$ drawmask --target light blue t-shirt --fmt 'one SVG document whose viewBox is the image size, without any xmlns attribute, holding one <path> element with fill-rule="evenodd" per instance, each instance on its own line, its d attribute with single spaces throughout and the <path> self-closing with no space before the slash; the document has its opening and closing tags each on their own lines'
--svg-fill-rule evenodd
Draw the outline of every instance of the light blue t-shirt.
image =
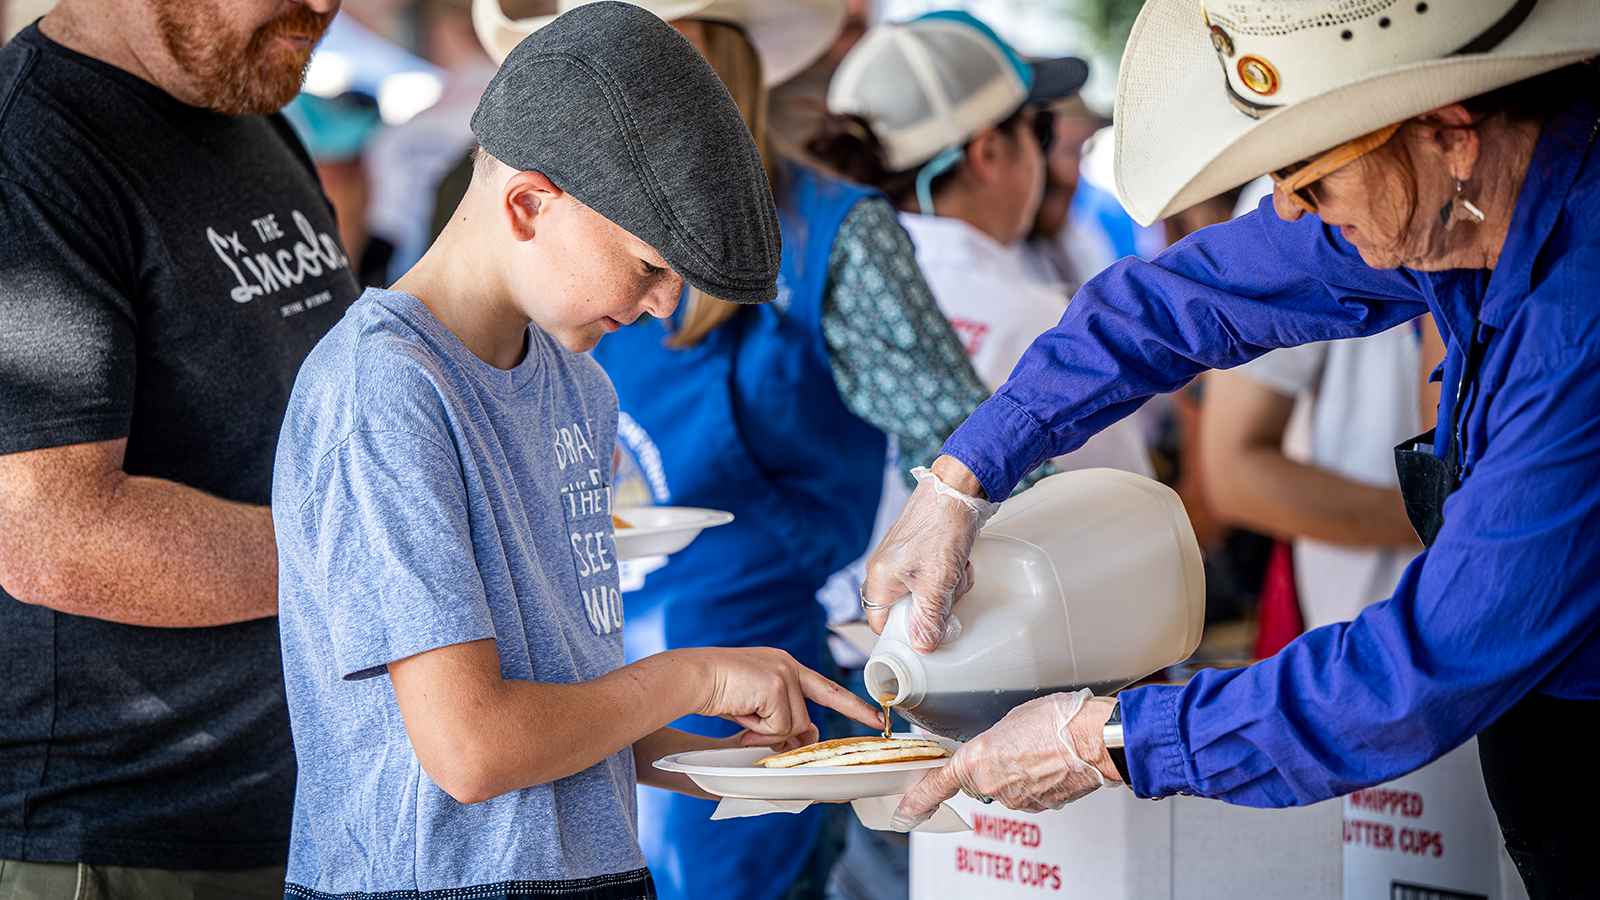
<svg viewBox="0 0 1600 900">
<path fill-rule="evenodd" d="M 526 359 L 511 371 L 498 370 L 477 359 L 410 294 L 369 289 L 318 345 L 299 372 L 278 445 L 272 503 L 280 563 L 280 625 L 287 692 L 299 769 L 288 874 L 289 892 L 307 896 L 481 888 L 450 897 L 497 896 L 528 882 L 556 882 L 551 889 L 603 887 L 605 896 L 624 896 L 629 879 L 647 883 L 636 835 L 633 761 L 628 749 L 579 774 L 468 806 L 449 797 L 424 774 L 408 739 L 385 665 L 432 648 L 494 638 L 504 678 L 566 684 L 595 678 L 623 665 L 622 616 L 609 497 L 618 401 L 607 377 L 593 361 L 530 326 Z"/>
</svg>

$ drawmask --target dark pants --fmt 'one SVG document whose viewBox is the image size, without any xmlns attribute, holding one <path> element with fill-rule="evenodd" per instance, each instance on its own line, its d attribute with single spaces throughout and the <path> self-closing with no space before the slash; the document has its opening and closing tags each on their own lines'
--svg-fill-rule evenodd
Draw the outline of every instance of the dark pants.
<svg viewBox="0 0 1600 900">
<path fill-rule="evenodd" d="M 1509 854 L 1516 865 L 1532 900 L 1559 898 L 1600 898 L 1600 764 L 1596 764 L 1600 741 L 1600 701 L 1563 700 L 1532 692 L 1478 737 L 1480 757 L 1489 797 L 1497 815 Z"/>
<path fill-rule="evenodd" d="M 37 863 L 0 860 L 0 900 L 279 900 L 285 893 L 285 866 L 238 871 L 184 871 L 74 864 Z"/>
</svg>

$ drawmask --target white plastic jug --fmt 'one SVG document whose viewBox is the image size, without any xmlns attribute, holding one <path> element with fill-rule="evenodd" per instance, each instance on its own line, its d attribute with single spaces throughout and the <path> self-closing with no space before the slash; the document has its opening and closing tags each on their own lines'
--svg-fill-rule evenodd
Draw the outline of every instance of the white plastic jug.
<svg viewBox="0 0 1600 900">
<path fill-rule="evenodd" d="M 966 741 L 991 726 L 1015 706 L 1042 695 L 1087 687 L 1099 696 L 1191 656 L 1199 642 L 1204 619 L 1204 577 L 1201 557 L 1189 518 L 1177 494 L 1157 481 L 1114 469 L 1088 469 L 1057 474 L 1005 502 L 976 540 L 971 556 L 975 587 L 955 603 L 945 639 L 931 654 L 916 653 L 908 642 L 909 598 L 895 604 L 863 673 L 870 695 L 893 704 L 908 720 L 939 735 Z"/>
</svg>

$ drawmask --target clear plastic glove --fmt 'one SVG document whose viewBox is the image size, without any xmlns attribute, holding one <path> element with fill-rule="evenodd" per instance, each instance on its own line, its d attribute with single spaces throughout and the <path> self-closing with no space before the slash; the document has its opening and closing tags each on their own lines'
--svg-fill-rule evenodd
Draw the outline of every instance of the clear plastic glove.
<svg viewBox="0 0 1600 900">
<path fill-rule="evenodd" d="M 932 816 L 942 802 L 961 790 L 977 799 L 998 801 L 1012 809 L 1031 812 L 1060 808 L 1115 780 L 1107 779 L 1095 765 L 1085 761 L 1069 725 L 1090 702 L 1104 705 L 1102 720 L 1109 717 L 1111 701 L 1107 698 L 1094 699 L 1088 688 L 1074 693 L 1059 693 L 1033 700 L 1014 709 L 992 728 L 965 744 L 945 766 L 931 773 L 903 798 L 892 823 L 897 831 L 908 831 Z M 1105 756 L 1104 747 L 1095 747 L 1093 756 Z"/>
<path fill-rule="evenodd" d="M 926 653 L 935 650 L 944 634 L 946 619 L 954 602 L 971 588 L 973 580 L 969 557 L 975 538 L 1000 505 L 956 491 L 923 466 L 911 471 L 919 483 L 897 520 L 868 560 L 866 580 L 861 593 L 872 630 L 880 634 L 887 619 L 887 610 L 866 604 L 890 605 L 910 595 L 915 606 L 910 619 L 911 644 L 916 650 Z"/>
</svg>

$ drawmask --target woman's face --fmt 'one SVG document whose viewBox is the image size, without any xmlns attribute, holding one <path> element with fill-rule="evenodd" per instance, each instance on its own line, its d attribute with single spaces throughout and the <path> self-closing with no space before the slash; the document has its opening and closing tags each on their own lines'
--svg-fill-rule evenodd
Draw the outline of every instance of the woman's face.
<svg viewBox="0 0 1600 900">
<path fill-rule="evenodd" d="M 1455 181 L 1449 174 L 1446 160 L 1425 142 L 1427 129 L 1407 123 L 1387 144 L 1322 178 L 1311 186 L 1323 223 L 1338 228 L 1367 264 L 1375 268 L 1406 267 L 1419 270 L 1436 270 L 1456 267 L 1454 258 L 1470 236 L 1473 229 L 1448 229 L 1438 211 L 1455 197 Z M 1277 214 L 1289 222 L 1308 214 L 1280 192 L 1273 194 Z"/>
<path fill-rule="evenodd" d="M 1033 118 L 1038 114 L 1034 109 L 1024 112 L 1024 119 L 1000 139 L 998 166 L 994 166 L 999 196 L 1007 213 L 1005 225 L 1008 238 L 1001 243 L 1010 243 L 1025 237 L 1031 230 L 1043 197 L 1047 172 L 1046 160 L 1039 142 L 1033 132 Z"/>
</svg>

